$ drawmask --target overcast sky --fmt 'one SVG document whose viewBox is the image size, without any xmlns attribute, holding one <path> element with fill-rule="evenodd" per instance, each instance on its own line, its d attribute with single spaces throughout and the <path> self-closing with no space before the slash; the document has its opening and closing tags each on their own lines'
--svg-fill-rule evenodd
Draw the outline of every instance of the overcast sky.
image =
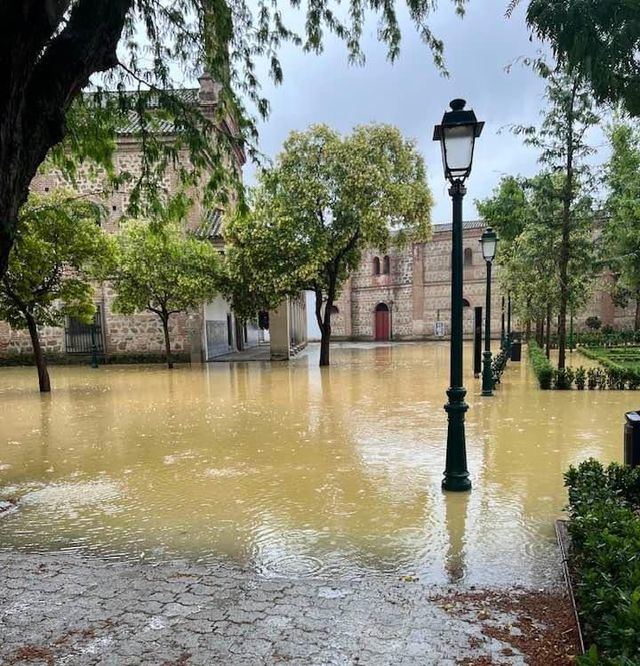
<svg viewBox="0 0 640 666">
<path fill-rule="evenodd" d="M 451 77 L 442 78 L 435 69 L 429 50 L 420 40 L 409 18 L 402 15 L 403 38 L 400 57 L 392 66 L 386 58 L 386 46 L 377 41 L 375 21 L 370 21 L 363 37 L 363 47 L 368 61 L 363 67 L 349 66 L 344 44 L 334 38 L 325 40 L 325 51 L 322 55 L 306 54 L 294 47 L 285 47 L 281 53 L 285 81 L 281 86 L 265 85 L 263 90 L 271 103 L 272 112 L 267 122 L 260 124 L 260 148 L 268 156 L 275 157 L 290 130 L 303 130 L 313 123 L 323 122 L 342 132 L 348 132 L 355 124 L 381 122 L 397 125 L 406 136 L 416 139 L 427 164 L 429 182 L 436 201 L 432 216 L 434 224 L 450 220 L 450 204 L 442 172 L 439 145 L 432 141 L 433 125 L 439 122 L 451 98 L 463 97 L 486 124 L 482 136 L 476 144 L 473 172 L 468 182 L 465 216 L 468 220 L 477 214 L 472 200 L 488 196 L 503 174 L 532 174 L 538 169 L 536 151 L 522 145 L 521 139 L 512 135 L 506 127 L 512 124 L 536 124 L 543 104 L 544 86 L 538 77 L 522 64 L 516 64 L 508 74 L 504 68 L 524 56 L 535 56 L 542 46 L 531 40 L 524 19 L 525 2 L 511 19 L 503 18 L 507 0 L 470 0 L 464 19 L 455 15 L 451 2 L 441 0 L 438 12 L 432 16 L 430 24 L 437 36 L 444 40 L 446 61 Z M 247 184 L 254 182 L 255 167 L 249 164 L 244 172 Z"/>
</svg>

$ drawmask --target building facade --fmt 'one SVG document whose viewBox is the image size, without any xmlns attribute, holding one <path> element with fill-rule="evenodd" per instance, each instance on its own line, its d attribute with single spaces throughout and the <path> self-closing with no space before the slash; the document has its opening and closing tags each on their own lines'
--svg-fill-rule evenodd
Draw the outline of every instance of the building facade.
<svg viewBox="0 0 640 666">
<path fill-rule="evenodd" d="M 46 354 L 89 354 L 94 341 L 101 355 L 115 357 L 158 355 L 164 353 L 164 337 L 159 317 L 147 311 L 130 317 L 113 313 L 112 304 L 115 295 L 110 283 L 95 284 L 96 313 L 93 327 L 68 318 L 63 328 L 45 327 L 40 329 L 41 343 Z M 264 339 L 264 332 L 259 329 L 256 321 L 241 321 L 222 297 L 218 297 L 197 311 L 173 315 L 170 321 L 172 351 L 195 360 L 205 360 L 234 351 L 257 345 Z M 105 196 L 105 185 L 100 176 L 88 170 L 80 173 L 73 187 L 80 194 L 93 197 L 107 208 L 107 215 L 101 224 L 108 233 L 118 233 L 120 221 L 126 210 L 136 174 L 141 174 L 142 159 L 135 116 L 119 130 L 113 162 L 116 173 L 128 172 L 135 177 Z M 187 230 L 223 249 L 222 210 L 205 208 L 197 191 L 192 191 L 194 203 L 185 221 Z M 213 119 L 218 99 L 219 86 L 206 74 L 199 79 L 199 87 L 177 91 L 182 101 L 197 107 L 207 119 Z M 13 330 L 7 322 L 0 322 L 0 357 L 31 353 L 31 342 L 27 330 Z M 32 184 L 32 191 L 43 193 L 70 186 L 56 171 L 48 171 L 37 175 Z M 179 191 L 180 181 L 177 170 L 168 168 L 163 176 L 161 187 L 167 193 Z M 228 165 L 241 178 L 245 157 L 242 149 L 236 149 L 228 157 Z M 186 166 L 190 159 L 185 149 L 179 156 L 178 162 Z M 233 122 L 223 120 L 225 131 L 236 132 Z M 163 130 L 167 143 L 172 140 L 171 126 Z"/>
<path fill-rule="evenodd" d="M 332 318 L 332 332 L 335 338 L 359 340 L 408 340 L 435 339 L 448 336 L 450 332 L 451 304 L 451 224 L 434 225 L 432 237 L 426 242 L 414 243 L 402 248 L 393 248 L 385 253 L 372 249 L 365 252 L 360 265 L 347 281 L 335 306 Z M 480 239 L 486 224 L 481 220 L 465 222 L 463 226 L 464 278 L 464 333 L 467 338 L 473 337 L 475 309 L 481 307 L 484 312 L 486 293 L 486 264 L 482 256 Z M 583 327 L 585 318 L 598 315 L 603 324 L 621 328 L 633 326 L 633 308 L 623 309 L 615 306 L 607 288 L 607 277 L 598 280 L 592 296 L 583 310 L 575 316 L 576 329 Z M 501 333 L 502 300 L 506 295 L 501 292 L 499 281 L 499 266 L 494 263 L 492 286 L 491 325 L 492 336 L 497 339 Z M 515 319 L 512 328 L 517 329 Z"/>
</svg>

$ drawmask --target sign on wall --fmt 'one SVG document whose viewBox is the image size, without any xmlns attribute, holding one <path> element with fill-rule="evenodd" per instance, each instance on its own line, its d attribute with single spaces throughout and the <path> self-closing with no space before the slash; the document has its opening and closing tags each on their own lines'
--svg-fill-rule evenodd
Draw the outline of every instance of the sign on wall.
<svg viewBox="0 0 640 666">
<path fill-rule="evenodd" d="M 445 322 L 441 321 L 436 321 L 434 327 L 434 332 L 435 336 L 439 337 L 443 337 L 445 334 Z"/>
</svg>

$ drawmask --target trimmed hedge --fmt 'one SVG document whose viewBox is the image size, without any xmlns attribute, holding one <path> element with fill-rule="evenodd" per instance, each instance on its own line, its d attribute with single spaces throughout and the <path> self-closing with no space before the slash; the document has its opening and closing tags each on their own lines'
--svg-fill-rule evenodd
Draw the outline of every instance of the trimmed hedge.
<svg viewBox="0 0 640 666">
<path fill-rule="evenodd" d="M 565 476 L 565 485 L 568 489 L 570 519 L 567 527 L 571 538 L 570 564 L 578 608 L 585 639 L 589 649 L 587 655 L 579 659 L 580 664 L 603 664 L 630 665 L 639 663 L 640 641 L 640 468 L 624 467 L 614 463 L 605 469 L 598 460 L 590 459 L 576 467 L 571 466 Z"/>
<path fill-rule="evenodd" d="M 127 354 L 111 354 L 107 356 L 99 356 L 99 364 L 104 365 L 127 364 L 154 364 L 167 363 L 163 353 L 129 353 Z M 48 365 L 90 365 L 91 356 L 82 354 L 49 353 L 45 355 Z M 0 357 L 0 367 L 15 366 L 32 366 L 36 364 L 32 354 L 12 354 L 5 357 Z M 172 353 L 173 362 L 178 363 L 190 363 L 190 354 L 186 352 Z"/>
<path fill-rule="evenodd" d="M 538 345 L 534 340 L 530 340 L 528 344 L 528 349 L 530 361 L 537 378 L 540 388 L 545 390 L 551 388 L 554 375 L 554 368 L 542 349 Z"/>
</svg>

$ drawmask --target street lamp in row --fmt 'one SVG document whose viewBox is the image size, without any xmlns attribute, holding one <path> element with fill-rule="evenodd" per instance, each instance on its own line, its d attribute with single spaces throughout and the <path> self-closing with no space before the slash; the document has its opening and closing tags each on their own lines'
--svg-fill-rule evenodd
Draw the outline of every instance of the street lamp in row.
<svg viewBox="0 0 640 666">
<path fill-rule="evenodd" d="M 467 391 L 463 385 L 463 271 L 462 204 L 466 190 L 464 183 L 471 172 L 475 141 L 481 134 L 485 122 L 478 122 L 474 111 L 465 109 L 466 100 L 454 99 L 450 104 L 451 110 L 444 113 L 441 124 L 434 128 L 433 139 L 441 144 L 444 173 L 450 184 L 449 193 L 452 199 L 453 212 L 452 227 L 452 255 L 450 370 L 450 385 L 447 391 L 448 401 L 445 407 L 448 417 L 446 463 L 442 486 L 444 490 L 465 491 L 472 487 L 467 466 L 464 417 L 468 407 L 464 400 Z"/>
<path fill-rule="evenodd" d="M 483 355 L 482 396 L 493 396 L 493 376 L 491 364 L 492 359 L 491 348 L 491 278 L 492 262 L 495 256 L 498 238 L 495 232 L 490 226 L 484 232 L 480 240 L 483 257 L 486 263 L 486 292 L 485 315 L 485 333 L 484 331 L 485 342 Z"/>
</svg>

